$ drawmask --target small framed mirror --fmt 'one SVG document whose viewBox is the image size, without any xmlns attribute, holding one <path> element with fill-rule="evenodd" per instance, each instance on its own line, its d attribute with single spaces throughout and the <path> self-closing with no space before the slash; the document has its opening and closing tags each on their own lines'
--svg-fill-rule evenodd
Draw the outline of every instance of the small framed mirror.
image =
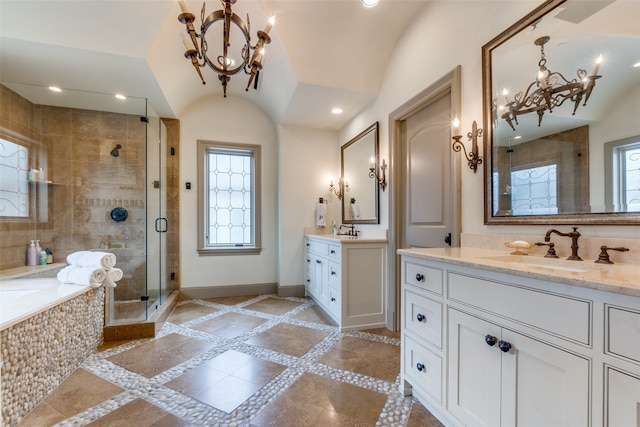
<svg viewBox="0 0 640 427">
<path fill-rule="evenodd" d="M 344 224 L 379 224 L 379 192 L 378 179 L 370 177 L 370 169 L 372 165 L 377 169 L 377 161 L 379 157 L 378 134 L 378 123 L 376 122 L 344 145 L 341 149 L 341 172 L 344 184 L 342 203 L 342 216 Z"/>
<path fill-rule="evenodd" d="M 640 29 L 637 22 L 640 11 L 640 1 L 605 1 L 549 0 L 482 47 L 485 150 L 485 224 L 640 224 L 640 123 L 637 119 L 640 103 Z"/>
</svg>

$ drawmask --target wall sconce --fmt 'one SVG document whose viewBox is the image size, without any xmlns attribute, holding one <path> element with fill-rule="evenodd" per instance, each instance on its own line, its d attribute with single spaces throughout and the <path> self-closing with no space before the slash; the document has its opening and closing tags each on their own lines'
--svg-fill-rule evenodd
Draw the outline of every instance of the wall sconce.
<svg viewBox="0 0 640 427">
<path fill-rule="evenodd" d="M 369 178 L 373 178 L 376 177 L 379 185 L 384 192 L 387 186 L 386 177 L 386 173 L 387 165 L 384 159 L 382 159 L 382 163 L 379 168 L 383 174 L 381 178 L 376 171 L 376 165 L 375 160 L 372 156 L 371 161 L 371 166 L 369 169 Z"/>
<path fill-rule="evenodd" d="M 349 192 L 350 188 L 348 182 L 343 182 L 342 178 L 339 178 L 337 189 L 334 185 L 332 180 L 330 183 L 329 190 L 329 192 L 334 192 L 339 200 L 341 200 L 343 196 L 344 192 Z"/>
<path fill-rule="evenodd" d="M 460 140 L 463 136 L 458 134 L 459 120 L 455 117 L 453 124 L 455 134 L 452 139 L 454 140 L 452 148 L 455 152 L 459 152 L 462 150 L 468 162 L 468 166 L 476 173 L 479 164 L 482 164 L 483 160 L 478 156 L 478 149 L 477 138 L 483 136 L 483 129 L 478 129 L 476 121 L 474 119 L 472 126 L 472 131 L 467 134 L 468 140 L 472 142 L 471 150 L 467 153 L 465 146 Z"/>
</svg>

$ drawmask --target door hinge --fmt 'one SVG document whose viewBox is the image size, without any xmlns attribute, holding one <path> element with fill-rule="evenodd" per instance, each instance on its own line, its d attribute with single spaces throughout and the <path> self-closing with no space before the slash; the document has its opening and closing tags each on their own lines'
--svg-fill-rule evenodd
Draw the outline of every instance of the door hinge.
<svg viewBox="0 0 640 427">
<path fill-rule="evenodd" d="M 176 276 L 175 272 L 171 272 L 170 277 L 171 280 L 175 280 Z"/>
<path fill-rule="evenodd" d="M 149 300 L 149 296 L 148 295 L 144 295 L 140 297 L 140 300 L 143 301 L 147 301 Z"/>
<path fill-rule="evenodd" d="M 452 235 L 453 234 L 449 233 L 445 236 L 444 241 L 444 242 L 450 246 L 452 245 Z"/>
<path fill-rule="evenodd" d="M 147 117 L 143 116 L 141 116 L 140 119 L 141 123 L 142 122 L 148 123 L 149 121 L 149 119 Z"/>
</svg>

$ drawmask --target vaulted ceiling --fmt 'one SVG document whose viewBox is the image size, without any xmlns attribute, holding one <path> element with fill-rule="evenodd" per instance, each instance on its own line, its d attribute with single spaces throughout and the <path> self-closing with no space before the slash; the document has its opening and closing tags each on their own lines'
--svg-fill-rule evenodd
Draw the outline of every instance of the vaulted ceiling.
<svg viewBox="0 0 640 427">
<path fill-rule="evenodd" d="M 181 10 L 176 0 L 0 0 L 0 81 L 43 86 L 56 85 L 63 88 L 147 98 L 162 117 L 178 117 L 192 102 L 206 95 L 222 96 L 222 89 L 215 73 L 207 68 L 201 69 L 207 84 L 203 85 L 190 62 L 184 58 L 185 48 L 181 39 L 185 27 L 176 19 Z M 333 129 L 338 129 L 371 102 L 378 92 L 389 60 L 398 40 L 413 17 L 427 4 L 428 0 L 382 0 L 378 8 L 364 9 L 357 0 L 238 0 L 233 11 L 243 19 L 249 14 L 253 44 L 257 29 L 262 29 L 270 16 L 277 16 L 257 90 L 246 92 L 247 76 L 243 73 L 232 77 L 228 90 L 229 96 L 245 97 L 256 103 L 277 123 Z M 201 1 L 186 0 L 189 10 L 197 16 L 196 27 L 199 31 Z M 207 14 L 221 8 L 220 1 L 206 1 Z M 337 116 L 330 113 L 331 107 L 342 107 L 344 114 Z M 38 104 L 46 100 L 31 99 Z"/>
</svg>

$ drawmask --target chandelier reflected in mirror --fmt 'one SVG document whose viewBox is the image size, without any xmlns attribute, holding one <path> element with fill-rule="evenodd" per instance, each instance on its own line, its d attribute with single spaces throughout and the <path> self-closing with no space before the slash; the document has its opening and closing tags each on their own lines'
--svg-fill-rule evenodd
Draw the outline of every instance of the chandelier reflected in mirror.
<svg viewBox="0 0 640 427">
<path fill-rule="evenodd" d="M 189 12 L 184 0 L 178 0 L 182 13 L 178 16 L 178 20 L 185 25 L 189 40 L 183 37 L 186 50 L 183 56 L 190 60 L 203 84 L 207 84 L 200 69 L 207 65 L 216 72 L 223 88 L 224 98 L 227 94 L 227 86 L 232 76 L 243 71 L 249 76 L 246 91 L 254 82 L 254 89 L 257 89 L 259 76 L 265 52 L 265 45 L 271 42 L 269 33 L 274 23 L 275 18 L 271 17 L 264 30 L 257 31 L 257 41 L 255 45 L 251 46 L 250 25 L 249 15 L 245 22 L 231 10 L 237 0 L 220 0 L 224 9 L 215 11 L 205 17 L 205 2 L 201 10 L 201 23 L 200 34 L 197 33 L 194 24 L 196 16 Z M 222 34 L 216 34 L 212 31 L 207 33 L 212 25 L 222 20 Z M 232 33 L 238 38 L 242 40 L 241 47 L 231 44 Z M 221 46 L 219 51 L 213 50 L 214 45 Z M 208 41 L 211 42 L 213 53 L 209 51 L 210 47 Z"/>
<path fill-rule="evenodd" d="M 595 85 L 596 80 L 602 77 L 598 74 L 602 61 L 602 56 L 598 57 L 591 75 L 584 69 L 577 69 L 577 77 L 569 81 L 562 73 L 547 68 L 544 46 L 550 40 L 550 36 L 544 36 L 535 40 L 534 44 L 540 46 L 541 58 L 538 64 L 538 73 L 536 78 L 524 92 L 518 92 L 511 98 L 507 89 L 503 89 L 504 104 L 499 105 L 498 99 L 494 98 L 492 107 L 494 122 L 494 126 L 497 126 L 498 113 L 515 132 L 514 124 L 518 126 L 518 116 L 535 112 L 538 116 L 538 126 L 540 126 L 545 112 L 552 113 L 554 108 L 558 107 L 566 101 L 573 102 L 573 116 L 582 102 L 585 107 Z"/>
</svg>

